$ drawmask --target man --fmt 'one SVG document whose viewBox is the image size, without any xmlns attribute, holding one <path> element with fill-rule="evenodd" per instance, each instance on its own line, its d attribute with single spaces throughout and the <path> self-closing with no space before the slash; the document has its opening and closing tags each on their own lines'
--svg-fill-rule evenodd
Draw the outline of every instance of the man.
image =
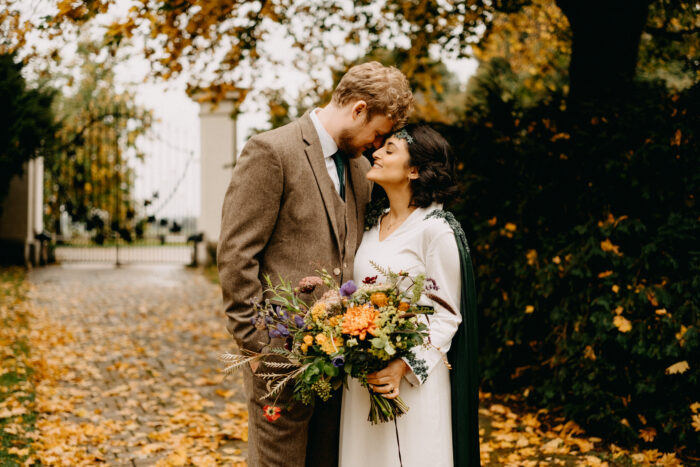
<svg viewBox="0 0 700 467">
<path fill-rule="evenodd" d="M 281 345 L 251 323 L 254 312 L 250 300 L 263 298 L 262 275 L 267 274 L 274 280 L 284 279 L 294 283 L 324 267 L 340 284 L 352 278 L 354 255 L 362 237 L 365 208 L 370 196 L 370 185 L 365 176 L 370 164 L 361 155 L 364 150 L 379 147 L 385 135 L 404 124 L 414 102 L 406 77 L 397 69 L 372 62 L 353 67 L 344 75 L 333 94 L 331 103 L 321 109 L 315 109 L 286 126 L 257 135 L 250 139 L 243 149 L 224 200 L 222 226 L 217 255 L 219 271 L 228 323 L 227 328 L 242 349 L 258 352 L 264 347 Z M 317 403 L 313 409 L 294 401 L 292 387 L 285 389 L 275 404 L 282 408 L 282 416 L 272 423 L 264 417 L 263 407 L 271 402 L 258 399 L 267 393 L 264 380 L 253 375 L 257 368 L 245 368 L 244 375 L 249 413 L 249 466 L 337 466 L 339 425 L 340 394 L 335 394 L 328 403 Z"/>
</svg>

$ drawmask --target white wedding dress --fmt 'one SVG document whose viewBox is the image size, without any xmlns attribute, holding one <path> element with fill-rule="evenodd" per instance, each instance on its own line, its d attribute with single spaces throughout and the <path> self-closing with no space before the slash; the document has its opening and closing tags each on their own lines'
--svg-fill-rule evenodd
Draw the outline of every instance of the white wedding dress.
<svg viewBox="0 0 700 467">
<path fill-rule="evenodd" d="M 434 217 L 426 220 L 425 216 L 435 209 L 441 209 L 442 205 L 434 204 L 426 208 L 418 208 L 388 237 L 380 242 L 378 224 L 365 233 L 355 258 L 354 269 L 354 281 L 359 285 L 365 277 L 379 275 L 376 281 L 381 282 L 383 278 L 371 265 L 370 260 L 395 272 L 402 270 L 414 275 L 423 274 L 435 280 L 440 290 L 434 292 L 456 311 L 456 316 L 426 298 L 420 303 L 435 306 L 436 312 L 430 319 L 432 344 L 441 350 L 421 347 L 414 352 L 417 359 L 425 361 L 426 373 L 414 363 L 412 367 L 416 373 L 408 372 L 400 383 L 400 396 L 409 408 L 408 412 L 396 420 L 403 467 L 452 467 L 451 392 L 448 370 L 443 361 L 443 356 L 449 349 L 451 341 L 461 321 L 459 312 L 461 284 L 459 254 L 453 231 L 444 219 Z M 391 422 L 372 425 L 367 420 L 369 409 L 369 392 L 354 379 L 348 379 L 349 387 L 343 391 L 340 437 L 339 462 L 340 467 L 391 467 L 400 465 L 395 424 Z"/>
</svg>

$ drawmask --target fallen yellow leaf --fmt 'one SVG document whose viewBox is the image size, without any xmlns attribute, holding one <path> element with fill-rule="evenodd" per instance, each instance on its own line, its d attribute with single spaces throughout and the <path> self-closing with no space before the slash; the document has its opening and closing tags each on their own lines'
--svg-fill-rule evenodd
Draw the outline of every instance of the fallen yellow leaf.
<svg viewBox="0 0 700 467">
<path fill-rule="evenodd" d="M 603 251 L 607 252 L 611 252 L 618 256 L 623 256 L 619 249 L 619 246 L 613 244 L 610 240 L 611 239 L 604 239 L 606 240 L 600 242 L 600 246 Z"/>
<path fill-rule="evenodd" d="M 639 430 L 639 437 L 643 439 L 644 441 L 648 442 L 652 442 L 655 438 L 657 433 L 655 429 L 652 427 L 648 427 Z"/>
<path fill-rule="evenodd" d="M 627 332 L 631 330 L 632 326 L 631 327 L 631 322 L 622 316 L 620 315 L 616 315 L 613 319 L 613 325 L 621 332 Z"/>
<path fill-rule="evenodd" d="M 688 362 L 684 360 L 676 363 L 670 366 L 665 370 L 666 374 L 682 374 L 688 370 L 689 366 Z"/>
</svg>

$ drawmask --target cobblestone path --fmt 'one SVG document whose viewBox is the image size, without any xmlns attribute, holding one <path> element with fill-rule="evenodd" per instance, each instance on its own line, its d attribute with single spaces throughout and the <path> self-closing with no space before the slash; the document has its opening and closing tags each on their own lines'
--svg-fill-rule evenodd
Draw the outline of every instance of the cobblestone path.
<svg viewBox="0 0 700 467">
<path fill-rule="evenodd" d="M 226 330 L 219 289 L 197 272 L 169 266 L 126 267 L 92 266 L 56 266 L 34 270 L 28 277 L 33 286 L 29 299 L 35 311 L 34 354 L 39 356 L 36 409 L 39 413 L 37 428 L 38 455 L 45 465 L 244 465 L 247 442 L 247 413 L 243 404 L 242 380 L 234 375 L 224 379 L 216 354 L 234 348 Z"/>
</svg>

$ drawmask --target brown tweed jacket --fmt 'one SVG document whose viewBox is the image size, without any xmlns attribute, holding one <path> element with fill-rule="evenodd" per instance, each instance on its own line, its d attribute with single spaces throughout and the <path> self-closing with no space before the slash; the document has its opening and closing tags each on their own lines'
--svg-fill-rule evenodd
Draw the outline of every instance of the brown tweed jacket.
<svg viewBox="0 0 700 467">
<path fill-rule="evenodd" d="M 256 330 L 250 321 L 254 314 L 250 300 L 263 298 L 262 276 L 267 273 L 276 282 L 280 277 L 293 283 L 323 267 L 341 283 L 352 278 L 354 255 L 362 237 L 365 208 L 369 200 L 371 187 L 365 176 L 370 164 L 365 158 L 352 159 L 347 163 L 346 204 L 341 201 L 328 174 L 319 138 L 308 113 L 299 119 L 283 127 L 254 136 L 245 145 L 235 169 L 224 200 L 221 233 L 218 246 L 217 260 L 229 330 L 240 347 L 257 352 L 271 341 L 266 332 Z M 291 391 L 286 391 L 277 403 L 278 407 L 288 405 L 281 418 L 272 423 L 263 418 L 262 406 L 269 403 L 257 400 L 265 391 L 265 383 L 248 371 L 245 378 L 249 401 L 249 466 L 270 466 L 337 465 L 337 444 L 340 397 L 331 398 L 331 404 L 317 404 L 314 410 L 293 402 Z M 339 205 L 345 212 L 339 215 Z M 346 238 L 345 246 L 339 241 Z M 307 457 L 307 431 L 309 444 Z"/>
</svg>

